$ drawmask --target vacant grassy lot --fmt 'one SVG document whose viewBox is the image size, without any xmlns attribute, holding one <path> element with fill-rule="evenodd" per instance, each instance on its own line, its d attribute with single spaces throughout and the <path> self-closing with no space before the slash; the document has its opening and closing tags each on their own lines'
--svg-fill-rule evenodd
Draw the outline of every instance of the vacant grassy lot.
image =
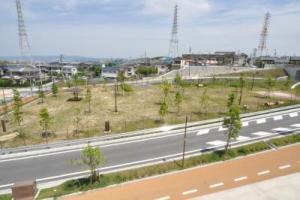
<svg viewBox="0 0 300 200">
<path fill-rule="evenodd" d="M 54 97 L 50 95 L 46 97 L 45 102 L 41 104 L 36 101 L 23 106 L 24 120 L 23 125 L 24 129 L 29 136 L 26 144 L 46 142 L 41 136 L 41 128 L 39 122 L 39 111 L 45 107 L 49 109 L 50 114 L 53 118 L 50 130 L 56 134 L 50 140 L 58 140 L 74 138 L 104 135 L 104 127 L 105 121 L 110 121 L 112 133 L 122 132 L 154 127 L 166 124 L 184 123 L 185 115 L 189 115 L 192 121 L 204 120 L 209 118 L 222 117 L 226 111 L 227 98 L 229 93 L 234 92 L 239 96 L 238 88 L 235 87 L 239 81 L 223 81 L 213 80 L 204 87 L 198 87 L 199 82 L 191 83 L 185 88 L 183 102 L 181 106 L 180 113 L 177 113 L 177 108 L 174 101 L 176 89 L 173 85 L 168 99 L 169 111 L 162 123 L 159 113 L 160 103 L 163 98 L 163 93 L 160 85 L 153 85 L 133 86 L 133 91 L 125 94 L 120 93 L 117 99 L 118 113 L 114 113 L 114 89 L 110 86 L 91 86 L 92 95 L 91 108 L 91 113 L 87 112 L 88 108 L 88 104 L 84 97 L 86 88 L 82 87 L 82 92 L 80 95 L 84 100 L 77 102 L 71 102 L 67 100 L 72 97 L 72 93 L 65 90 L 60 89 L 58 96 Z M 247 105 L 248 109 L 243 112 L 249 112 L 267 109 L 264 104 L 269 101 L 284 101 L 284 105 L 300 103 L 292 99 L 282 99 L 274 97 L 268 99 L 255 93 L 258 91 L 265 91 L 264 82 L 259 82 L 255 83 L 254 91 L 250 90 L 251 86 L 251 80 L 245 86 L 242 105 Z M 22 145 L 23 141 L 19 138 L 1 144 L 5 146 L 15 146 Z M 283 82 L 276 84 L 273 90 L 278 91 L 289 92 Z M 205 106 L 201 105 L 201 99 L 204 89 L 207 88 L 208 101 Z M 80 134 L 73 134 L 76 126 L 75 120 L 76 116 L 79 123 Z M 11 133 L 18 128 L 10 121 L 8 129 Z M 204 106 L 208 112 L 204 113 Z M 9 116 L 10 120 L 13 117 Z"/>
</svg>

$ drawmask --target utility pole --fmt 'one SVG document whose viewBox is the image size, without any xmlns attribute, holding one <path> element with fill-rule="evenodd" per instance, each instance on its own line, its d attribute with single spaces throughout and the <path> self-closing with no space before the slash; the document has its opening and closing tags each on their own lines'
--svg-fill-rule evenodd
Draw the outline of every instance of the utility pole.
<svg viewBox="0 0 300 200">
<path fill-rule="evenodd" d="M 183 142 L 183 147 L 182 162 L 182 168 L 184 168 L 185 161 L 185 157 L 186 145 L 186 140 L 187 128 L 188 116 L 186 116 L 185 128 Z"/>
<path fill-rule="evenodd" d="M 119 112 L 118 111 L 117 104 L 117 83 L 115 83 L 114 91 L 115 103 L 115 113 Z"/>
</svg>

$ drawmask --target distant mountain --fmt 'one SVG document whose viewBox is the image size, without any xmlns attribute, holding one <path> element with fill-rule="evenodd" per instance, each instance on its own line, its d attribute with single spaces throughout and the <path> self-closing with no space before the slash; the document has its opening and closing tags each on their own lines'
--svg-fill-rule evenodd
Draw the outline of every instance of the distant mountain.
<svg viewBox="0 0 300 200">
<path fill-rule="evenodd" d="M 63 61 L 66 62 L 95 62 L 95 63 L 99 62 L 103 62 L 111 59 L 103 58 L 98 58 L 79 56 L 64 56 Z M 52 62 L 59 61 L 59 56 L 32 56 L 32 61 L 35 62 Z M 12 62 L 18 61 L 21 58 L 18 56 L 0 56 L 0 60 L 4 60 Z"/>
</svg>

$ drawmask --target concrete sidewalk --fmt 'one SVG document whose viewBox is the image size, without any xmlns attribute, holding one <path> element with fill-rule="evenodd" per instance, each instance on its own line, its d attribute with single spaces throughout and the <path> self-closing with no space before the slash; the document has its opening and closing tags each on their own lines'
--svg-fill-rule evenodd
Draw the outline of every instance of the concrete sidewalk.
<svg viewBox="0 0 300 200">
<path fill-rule="evenodd" d="M 191 199 L 192 200 L 231 200 L 235 199 L 252 200 L 292 200 L 296 200 L 300 199 L 300 173 L 297 173 L 289 175 L 272 179 L 265 181 L 248 185 L 233 189 L 228 190 L 221 192 Z"/>
</svg>

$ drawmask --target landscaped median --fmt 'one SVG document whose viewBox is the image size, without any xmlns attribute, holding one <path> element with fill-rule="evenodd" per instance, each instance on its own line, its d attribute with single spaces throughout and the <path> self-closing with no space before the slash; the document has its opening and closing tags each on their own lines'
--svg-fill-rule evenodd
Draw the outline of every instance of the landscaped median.
<svg viewBox="0 0 300 200">
<path fill-rule="evenodd" d="M 90 180 L 87 178 L 80 179 L 67 181 L 59 186 L 47 189 L 41 190 L 38 199 L 42 199 L 52 197 L 56 197 L 68 194 L 84 191 L 105 187 L 111 185 L 122 183 L 133 180 L 152 176 L 174 171 L 182 170 L 181 162 L 172 161 L 163 164 L 159 164 L 151 166 L 130 170 L 119 172 L 101 175 L 100 181 L 90 185 Z M 224 151 L 217 151 L 200 155 L 201 156 L 192 157 L 185 160 L 185 169 L 193 167 L 210 163 L 232 159 L 237 157 L 244 156 L 271 149 L 270 143 L 278 147 L 300 142 L 300 133 L 297 134 L 295 134 L 283 137 L 269 140 L 268 144 L 264 142 L 259 142 L 240 147 L 235 148 L 231 149 L 225 156 Z M 12 199 L 10 195 L 0 196 L 0 200 Z"/>
</svg>

